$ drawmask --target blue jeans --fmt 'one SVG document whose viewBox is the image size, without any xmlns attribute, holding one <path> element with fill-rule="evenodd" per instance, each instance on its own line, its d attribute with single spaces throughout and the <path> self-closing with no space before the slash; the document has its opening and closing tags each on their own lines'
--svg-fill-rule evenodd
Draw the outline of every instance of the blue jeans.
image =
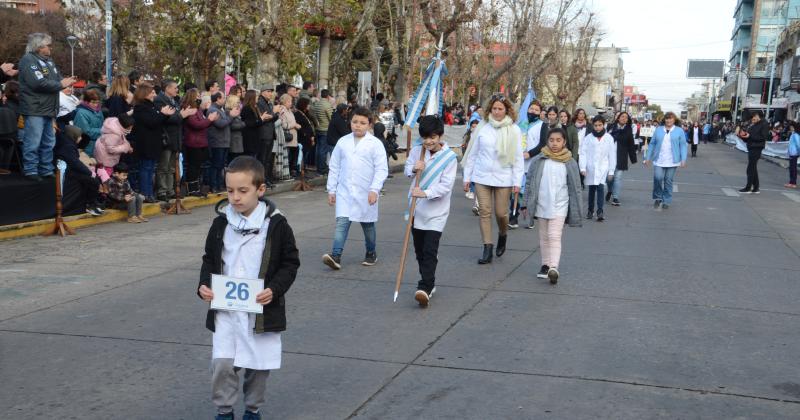
<svg viewBox="0 0 800 420">
<path fill-rule="evenodd" d="M 24 116 L 25 124 L 23 143 L 22 145 L 23 163 L 23 171 L 25 175 L 39 175 L 43 176 L 52 174 L 54 170 L 53 163 L 53 151 L 56 141 L 52 117 L 36 116 Z"/>
<path fill-rule="evenodd" d="M 336 256 L 341 256 L 348 235 L 351 222 L 348 217 L 337 217 L 333 245 L 332 254 Z M 366 222 L 361 222 L 361 224 L 365 239 L 367 252 L 375 252 L 376 248 L 376 230 L 374 222 L 364 223 Z"/>
<path fill-rule="evenodd" d="M 666 167 L 654 166 L 654 183 L 652 197 L 655 200 L 661 200 L 665 204 L 669 205 L 672 201 L 673 179 L 677 169 L 677 167 Z"/>
<path fill-rule="evenodd" d="M 597 206 L 597 214 L 603 214 L 604 196 L 605 184 L 601 184 L 597 185 L 588 185 L 588 212 L 593 213 L 595 209 L 595 202 Z"/>
<path fill-rule="evenodd" d="M 154 197 L 153 185 L 155 173 L 156 160 L 146 159 L 140 159 L 140 169 L 139 173 L 140 181 L 141 193 L 146 197 Z"/>
<path fill-rule="evenodd" d="M 225 185 L 223 172 L 227 161 L 227 157 L 229 149 L 227 148 L 210 148 L 210 160 L 211 164 L 208 169 L 206 177 L 212 190 L 224 189 Z"/>
<path fill-rule="evenodd" d="M 619 200 L 619 195 L 622 185 L 622 181 L 625 170 L 621 170 L 618 169 L 614 172 L 614 176 L 610 185 L 609 186 L 612 197 Z"/>
<path fill-rule="evenodd" d="M 327 157 L 331 150 L 331 146 L 327 142 L 327 133 L 323 134 L 316 134 L 316 150 L 315 161 L 317 169 L 317 174 L 326 174 L 328 171 Z"/>
</svg>

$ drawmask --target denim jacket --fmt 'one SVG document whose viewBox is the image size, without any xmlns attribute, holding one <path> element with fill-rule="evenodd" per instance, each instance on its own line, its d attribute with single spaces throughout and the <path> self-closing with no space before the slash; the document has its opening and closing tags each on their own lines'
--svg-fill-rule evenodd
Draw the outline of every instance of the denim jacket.
<svg viewBox="0 0 800 420">
<path fill-rule="evenodd" d="M 788 155 L 791 157 L 800 156 L 800 134 L 794 132 L 790 137 L 789 142 Z"/>
<path fill-rule="evenodd" d="M 674 125 L 670 134 L 670 138 L 672 149 L 674 162 L 679 163 L 684 163 L 687 158 L 687 143 L 685 134 L 682 128 Z M 661 147 L 661 143 L 666 134 L 665 127 L 662 126 L 657 127 L 649 144 L 645 160 L 653 162 L 657 160 Z"/>
</svg>

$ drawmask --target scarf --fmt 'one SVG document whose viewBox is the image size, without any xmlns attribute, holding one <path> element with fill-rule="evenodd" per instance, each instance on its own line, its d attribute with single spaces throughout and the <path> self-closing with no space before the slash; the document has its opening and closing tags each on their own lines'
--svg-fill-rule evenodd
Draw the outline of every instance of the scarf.
<svg viewBox="0 0 800 420">
<path fill-rule="evenodd" d="M 90 103 L 84 101 L 80 104 L 86 108 L 95 112 L 101 112 L 101 105 L 99 104 L 95 106 L 94 106 Z"/>
<path fill-rule="evenodd" d="M 585 120 L 582 122 L 576 120 L 574 124 L 575 127 L 579 130 L 585 127 L 586 126 L 586 122 Z"/>
<path fill-rule="evenodd" d="M 516 157 L 516 145 L 514 142 L 518 140 L 511 138 L 511 131 L 514 124 L 513 120 L 508 115 L 501 121 L 497 121 L 490 117 L 487 120 L 490 125 L 496 129 L 498 138 L 495 147 L 498 152 L 498 157 L 501 164 L 505 166 L 512 166 Z M 469 143 L 461 161 L 463 166 L 467 161 L 467 157 L 471 152 L 475 142 L 472 136 L 476 136 L 487 123 L 482 121 L 473 132 Z"/>
<path fill-rule="evenodd" d="M 558 162 L 564 163 L 572 159 L 572 154 L 570 150 L 565 147 L 559 152 L 557 153 L 552 152 L 549 147 L 544 147 L 541 149 L 541 153 L 548 158 Z"/>
<path fill-rule="evenodd" d="M 236 212 L 230 204 L 225 207 L 225 213 L 228 223 L 233 229 L 236 232 L 242 235 L 257 234 L 263 225 L 266 217 L 267 207 L 266 202 L 260 201 L 249 217 L 245 217 L 242 213 Z"/>
<path fill-rule="evenodd" d="M 532 124 L 538 121 L 540 117 L 539 116 L 538 114 L 530 113 L 527 114 L 529 124 Z"/>
<path fill-rule="evenodd" d="M 606 130 L 604 129 L 600 131 L 599 132 L 592 129 L 591 134 L 598 138 L 598 139 L 604 136 L 606 132 Z"/>
</svg>

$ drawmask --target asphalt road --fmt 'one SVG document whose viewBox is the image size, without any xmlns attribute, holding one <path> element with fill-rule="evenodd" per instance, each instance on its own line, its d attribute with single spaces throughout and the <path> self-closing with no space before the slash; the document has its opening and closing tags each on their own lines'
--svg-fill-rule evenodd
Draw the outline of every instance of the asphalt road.
<svg viewBox="0 0 800 420">
<path fill-rule="evenodd" d="M 403 238 L 406 180 L 401 177 L 388 181 L 378 228 L 378 266 L 362 268 L 363 238 L 358 225 L 353 226 L 340 272 L 331 272 L 319 259 L 330 248 L 335 218 L 322 190 L 273 196 L 294 229 L 301 252 L 302 270 L 287 297 L 289 330 L 283 334 L 284 366 L 270 377 L 265 418 L 298 419 L 651 419 L 798 419 L 800 410 L 800 193 L 783 190 L 787 171 L 762 161 L 762 195 L 741 197 L 734 191 L 744 184 L 746 155 L 719 144 L 700 147 L 700 157 L 678 172 L 675 200 L 668 212 L 651 210 L 651 172 L 637 165 L 626 175 L 621 208 L 606 208 L 607 221 L 565 230 L 560 282 L 556 287 L 534 277 L 540 263 L 536 230 L 521 229 L 511 232 L 508 252 L 489 266 L 477 266 L 481 245 L 477 222 L 461 192 L 454 195 L 451 216 L 442 240 L 437 293 L 428 309 L 419 309 L 412 297 L 417 278 L 416 263 L 411 259 L 398 303 L 392 303 L 393 284 Z M 203 243 L 214 211 L 208 207 L 183 216 L 158 217 L 143 225 L 117 223 L 79 230 L 77 236 L 66 238 L 33 238 L 0 243 L 0 418 L 127 419 L 200 419 L 214 416 L 210 398 L 210 334 L 204 327 L 205 304 L 195 296 Z"/>
</svg>

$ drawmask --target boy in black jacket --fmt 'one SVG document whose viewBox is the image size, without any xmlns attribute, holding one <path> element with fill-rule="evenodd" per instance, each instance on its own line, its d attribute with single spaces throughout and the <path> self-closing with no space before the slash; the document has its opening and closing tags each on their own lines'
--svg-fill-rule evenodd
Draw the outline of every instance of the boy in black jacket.
<svg viewBox="0 0 800 420">
<path fill-rule="evenodd" d="M 263 312 L 258 314 L 209 309 L 206 320 L 206 327 L 213 332 L 212 359 L 212 399 L 217 408 L 217 420 L 234 419 L 233 407 L 236 403 L 238 390 L 238 371 L 244 368 L 245 413 L 242 420 L 261 420 L 259 410 L 265 400 L 266 382 L 271 369 L 279 369 L 281 361 L 281 341 L 280 332 L 286 330 L 285 300 L 284 296 L 294 281 L 299 265 L 299 256 L 292 230 L 287 221 L 273 203 L 263 198 L 266 188 L 263 165 L 255 157 L 241 156 L 233 160 L 226 169 L 227 200 L 221 201 L 217 206 L 219 216 L 213 221 L 206 242 L 197 295 L 205 301 L 210 303 L 214 297 L 211 284 L 212 274 L 244 279 L 263 279 L 263 291 L 251 290 L 256 296 L 256 303 L 263 305 Z M 223 213 L 218 210 L 227 202 Z"/>
</svg>

